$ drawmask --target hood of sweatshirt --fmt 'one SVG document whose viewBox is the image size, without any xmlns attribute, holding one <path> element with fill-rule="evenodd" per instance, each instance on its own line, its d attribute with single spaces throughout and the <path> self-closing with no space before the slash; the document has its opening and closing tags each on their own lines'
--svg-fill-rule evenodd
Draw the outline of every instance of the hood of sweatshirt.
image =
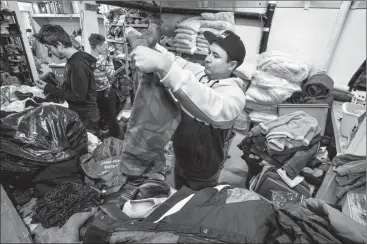
<svg viewBox="0 0 367 244">
<path fill-rule="evenodd" d="M 87 53 L 82 51 L 78 51 L 72 55 L 68 61 L 71 63 L 76 62 L 81 62 L 85 65 L 92 68 L 90 69 L 93 69 L 95 66 L 96 61 L 97 63 L 97 59 L 93 56 Z"/>
</svg>

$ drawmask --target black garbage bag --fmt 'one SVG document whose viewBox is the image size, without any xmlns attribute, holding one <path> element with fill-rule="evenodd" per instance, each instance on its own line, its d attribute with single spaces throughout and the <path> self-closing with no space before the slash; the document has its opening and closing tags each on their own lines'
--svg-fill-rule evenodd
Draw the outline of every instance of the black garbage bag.
<svg viewBox="0 0 367 244">
<path fill-rule="evenodd" d="M 1 168 L 1 180 L 19 187 L 26 188 L 35 187 L 36 195 L 40 196 L 55 186 L 60 185 L 62 181 L 69 180 L 77 182 L 81 182 L 82 177 L 78 172 L 78 158 L 87 152 L 88 139 L 86 130 L 77 114 L 73 111 L 61 106 L 52 105 L 38 107 L 10 115 L 2 119 L 0 125 L 1 146 L 0 150 Z"/>
</svg>

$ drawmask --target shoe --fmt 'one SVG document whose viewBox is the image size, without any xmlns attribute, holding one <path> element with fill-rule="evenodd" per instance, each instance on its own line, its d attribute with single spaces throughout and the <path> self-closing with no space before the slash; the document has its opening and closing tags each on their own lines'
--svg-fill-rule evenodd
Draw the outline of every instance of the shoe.
<svg viewBox="0 0 367 244">
<path fill-rule="evenodd" d="M 124 204 L 123 211 L 123 212 L 131 218 L 140 219 L 145 218 L 151 214 L 158 206 L 168 198 L 147 198 L 149 199 L 133 200 L 128 201 Z"/>
<path fill-rule="evenodd" d="M 125 184 L 118 192 L 112 193 L 108 195 L 104 198 L 104 203 L 114 203 L 119 205 L 124 203 L 130 200 L 134 200 L 139 190 L 137 187 L 130 184 Z"/>
<path fill-rule="evenodd" d="M 148 179 L 138 186 L 138 192 L 135 199 L 157 198 L 160 197 L 168 197 L 170 193 L 170 187 L 163 181 L 155 179 Z"/>
</svg>

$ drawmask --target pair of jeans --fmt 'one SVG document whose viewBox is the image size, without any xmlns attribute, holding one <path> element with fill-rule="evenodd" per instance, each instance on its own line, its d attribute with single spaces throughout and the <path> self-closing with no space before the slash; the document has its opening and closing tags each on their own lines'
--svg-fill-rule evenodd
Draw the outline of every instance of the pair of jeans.
<svg viewBox="0 0 367 244">
<path fill-rule="evenodd" d="M 105 120 L 107 122 L 110 134 L 112 136 L 117 138 L 119 134 L 119 128 L 116 120 L 117 110 L 116 104 L 117 98 L 115 92 L 111 89 L 104 89 L 106 90 L 98 91 L 97 94 L 97 99 L 98 107 L 100 112 L 100 128 L 102 128 L 102 124 L 101 121 Z"/>
<path fill-rule="evenodd" d="M 219 170 L 216 174 L 211 177 L 203 179 L 195 179 L 186 175 L 185 174 L 179 166 L 175 166 L 174 171 L 174 181 L 175 189 L 179 190 L 183 186 L 185 186 L 193 190 L 198 191 L 208 187 L 212 187 L 217 185 L 219 176 L 221 170 Z"/>
</svg>

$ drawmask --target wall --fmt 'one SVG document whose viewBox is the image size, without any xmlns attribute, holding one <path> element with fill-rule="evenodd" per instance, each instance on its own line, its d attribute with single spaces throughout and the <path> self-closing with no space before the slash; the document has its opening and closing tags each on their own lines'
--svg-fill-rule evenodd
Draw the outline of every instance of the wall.
<svg viewBox="0 0 367 244">
<path fill-rule="evenodd" d="M 330 35 L 340 7 L 341 1 L 277 1 L 277 6 L 274 16 L 268 44 L 268 51 L 277 50 L 295 55 L 300 60 L 315 66 L 323 57 L 325 48 L 328 43 Z M 346 87 L 350 79 L 354 73 L 366 58 L 366 15 L 365 2 L 361 1 L 363 9 L 351 9 L 348 16 L 343 30 L 334 54 L 328 73 L 334 80 L 337 87 Z M 248 54 L 246 58 L 249 60 L 254 60 L 258 51 L 261 38 L 261 28 L 260 21 L 241 19 L 236 19 L 236 30 L 245 44 Z M 233 9 L 233 1 L 182 1 L 173 2 L 161 1 L 161 6 L 195 8 L 203 7 L 206 3 L 208 7 Z M 267 1 L 236 1 L 236 11 L 255 12 L 265 13 Z M 309 4 L 311 8 L 307 8 L 305 4 Z"/>
</svg>

